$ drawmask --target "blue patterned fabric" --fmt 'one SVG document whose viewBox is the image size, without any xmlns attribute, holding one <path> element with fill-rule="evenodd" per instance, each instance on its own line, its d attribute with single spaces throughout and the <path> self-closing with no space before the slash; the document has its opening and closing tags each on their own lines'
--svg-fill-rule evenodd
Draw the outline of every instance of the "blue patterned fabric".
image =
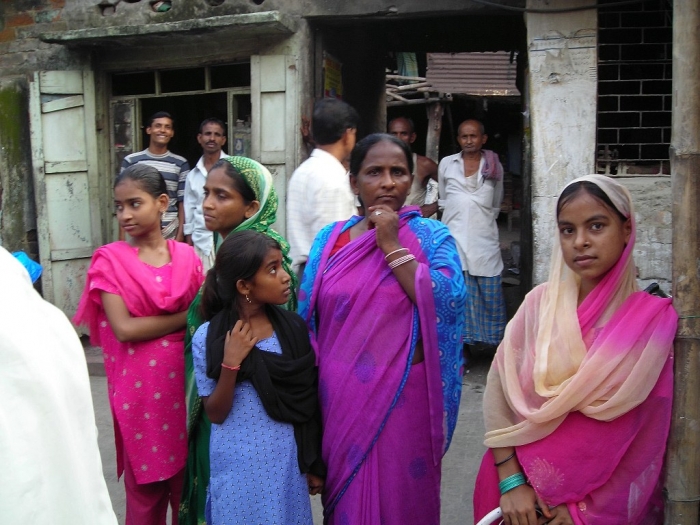
<svg viewBox="0 0 700 525">
<path fill-rule="evenodd" d="M 405 207 L 400 212 L 400 216 L 408 218 L 406 225 L 418 240 L 428 261 L 432 284 L 435 315 L 433 319 L 422 321 L 432 323 L 431 327 L 423 326 L 419 327 L 422 333 L 429 329 L 436 330 L 442 383 L 443 405 L 443 429 L 446 430 L 443 441 L 443 453 L 447 451 L 456 425 L 461 394 L 463 357 L 462 346 L 462 332 L 465 320 L 466 293 L 460 261 L 454 240 L 446 227 L 438 221 L 422 218 L 417 207 Z M 320 231 L 313 244 L 302 280 L 299 295 L 299 314 L 308 322 L 312 336 L 312 343 L 315 343 L 314 335 L 316 331 L 315 318 L 309 311 L 314 301 L 314 285 L 319 272 L 327 268 L 321 268 L 322 256 L 329 242 L 361 220 L 363 217 L 354 217 L 339 227 L 340 223 L 330 224 Z M 414 325 L 419 323 L 419 310 L 414 306 Z"/>
<path fill-rule="evenodd" d="M 299 470 L 293 425 L 272 420 L 266 412 L 255 389 L 248 380 L 236 385 L 233 404 L 229 415 L 221 425 L 211 424 L 210 455 L 211 474 L 207 496 L 207 523 L 213 525 L 258 524 L 312 525 L 312 517 L 306 478 Z M 206 336 L 209 325 L 208 321 L 200 327 L 195 334 L 192 345 L 197 387 L 201 397 L 211 396 L 217 382 L 206 375 Z M 281 348 L 275 334 L 270 338 L 257 342 L 259 350 L 281 353 Z"/>
<path fill-rule="evenodd" d="M 466 344 L 473 344 L 479 342 L 498 346 L 503 338 L 506 322 L 506 310 L 502 287 L 501 275 L 491 277 L 473 276 L 466 273 L 465 278 L 469 299 L 466 306 L 466 321 L 462 340 Z"/>
</svg>

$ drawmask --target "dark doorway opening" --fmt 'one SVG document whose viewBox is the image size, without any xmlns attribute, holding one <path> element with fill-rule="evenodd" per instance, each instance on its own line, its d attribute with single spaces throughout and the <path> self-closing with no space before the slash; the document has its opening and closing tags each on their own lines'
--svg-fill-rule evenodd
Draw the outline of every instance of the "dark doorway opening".
<svg viewBox="0 0 700 525">
<path fill-rule="evenodd" d="M 147 147 L 148 137 L 145 133 L 146 122 L 151 115 L 159 111 L 165 111 L 171 114 L 175 121 L 175 134 L 169 145 L 169 150 L 186 158 L 192 168 L 196 164 L 202 153 L 196 138 L 201 122 L 208 118 L 216 118 L 222 121 L 230 127 L 231 123 L 227 123 L 227 93 L 212 93 L 208 94 L 170 96 L 164 96 L 156 98 L 145 98 L 141 100 L 141 112 L 143 119 L 141 130 L 143 138 L 143 148 Z"/>
</svg>

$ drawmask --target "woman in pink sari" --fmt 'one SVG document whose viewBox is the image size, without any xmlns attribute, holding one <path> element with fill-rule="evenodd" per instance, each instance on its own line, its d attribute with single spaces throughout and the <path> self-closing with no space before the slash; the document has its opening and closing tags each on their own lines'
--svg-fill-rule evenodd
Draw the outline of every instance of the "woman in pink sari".
<svg viewBox="0 0 700 525">
<path fill-rule="evenodd" d="M 663 524 L 661 481 L 664 453 L 670 422 L 673 377 L 672 346 L 678 319 L 670 301 L 638 291 L 632 254 L 636 232 L 633 206 L 627 189 L 611 178 L 592 174 L 572 181 L 560 195 L 557 206 L 558 243 L 554 250 L 549 281 L 531 291 L 509 325 L 489 372 L 484 399 L 485 443 L 489 448 L 483 460 L 474 492 L 475 522 L 500 505 L 506 525 L 563 524 Z M 537 521 L 536 505 L 544 516 Z"/>
<path fill-rule="evenodd" d="M 168 503 L 172 506 L 175 524 L 182 487 L 183 473 L 187 452 L 183 344 L 187 310 L 203 280 L 201 264 L 193 249 L 186 244 L 164 239 L 161 232 L 161 216 L 169 204 L 164 180 L 155 168 L 137 163 L 120 174 L 113 188 L 119 224 L 130 236 L 130 242 L 120 241 L 103 246 L 94 253 L 83 294 L 73 322 L 89 326 L 91 344 L 102 347 L 114 424 L 118 477 L 124 473 L 127 525 L 165 525 Z"/>
<path fill-rule="evenodd" d="M 461 389 L 462 344 L 460 336 L 464 321 L 466 292 L 455 244 L 446 227 L 437 221 L 422 218 L 418 207 L 402 207 L 412 183 L 412 156 L 406 144 L 390 135 L 374 134 L 357 143 L 351 157 L 350 184 L 365 210 L 364 216 L 329 225 L 319 233 L 312 248 L 299 292 L 300 312 L 310 326 L 319 368 L 319 393 L 323 423 L 322 456 L 329 468 L 323 495 L 325 523 L 341 525 L 438 525 L 440 517 L 440 460 L 447 449 L 456 423 Z"/>
</svg>

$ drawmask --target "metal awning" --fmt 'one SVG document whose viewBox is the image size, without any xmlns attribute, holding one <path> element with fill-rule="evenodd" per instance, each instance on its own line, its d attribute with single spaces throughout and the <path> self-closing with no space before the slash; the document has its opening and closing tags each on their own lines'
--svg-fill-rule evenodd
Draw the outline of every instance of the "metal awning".
<svg viewBox="0 0 700 525">
<path fill-rule="evenodd" d="M 278 11 L 268 11 L 248 14 L 229 15 L 169 22 L 136 25 L 114 26 L 47 32 L 40 35 L 40 39 L 44 42 L 76 47 L 92 46 L 109 47 L 155 46 L 160 45 L 166 46 L 173 43 L 177 38 L 186 36 L 195 43 L 198 38 L 210 40 L 214 36 L 218 38 L 233 38 L 240 39 L 268 35 L 291 35 L 297 30 L 297 24 L 294 18 Z"/>
<path fill-rule="evenodd" d="M 462 94 L 481 96 L 519 96 L 520 94 L 516 86 L 517 66 L 515 59 L 511 59 L 511 53 L 504 51 L 499 52 L 467 53 L 427 53 L 427 71 L 426 80 L 431 85 L 433 90 L 445 93 Z"/>
</svg>

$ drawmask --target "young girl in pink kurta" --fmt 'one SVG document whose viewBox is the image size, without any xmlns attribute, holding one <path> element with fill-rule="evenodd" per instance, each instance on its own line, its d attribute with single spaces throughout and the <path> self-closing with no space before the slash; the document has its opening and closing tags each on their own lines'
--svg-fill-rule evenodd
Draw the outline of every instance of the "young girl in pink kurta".
<svg viewBox="0 0 700 525">
<path fill-rule="evenodd" d="M 168 503 L 173 507 L 173 516 L 177 516 L 187 452 L 183 346 L 187 310 L 203 280 L 201 264 L 193 249 L 186 244 L 164 239 L 161 233 L 161 215 L 169 204 L 164 180 L 155 168 L 138 163 L 124 171 L 115 182 L 114 195 L 118 221 L 131 238 L 128 242 L 120 241 L 101 247 L 94 253 L 83 294 L 74 322 L 88 325 L 92 344 L 103 348 L 110 403 L 114 421 L 118 476 L 124 475 L 126 495 L 126 525 L 161 525 L 165 523 Z"/>
</svg>

